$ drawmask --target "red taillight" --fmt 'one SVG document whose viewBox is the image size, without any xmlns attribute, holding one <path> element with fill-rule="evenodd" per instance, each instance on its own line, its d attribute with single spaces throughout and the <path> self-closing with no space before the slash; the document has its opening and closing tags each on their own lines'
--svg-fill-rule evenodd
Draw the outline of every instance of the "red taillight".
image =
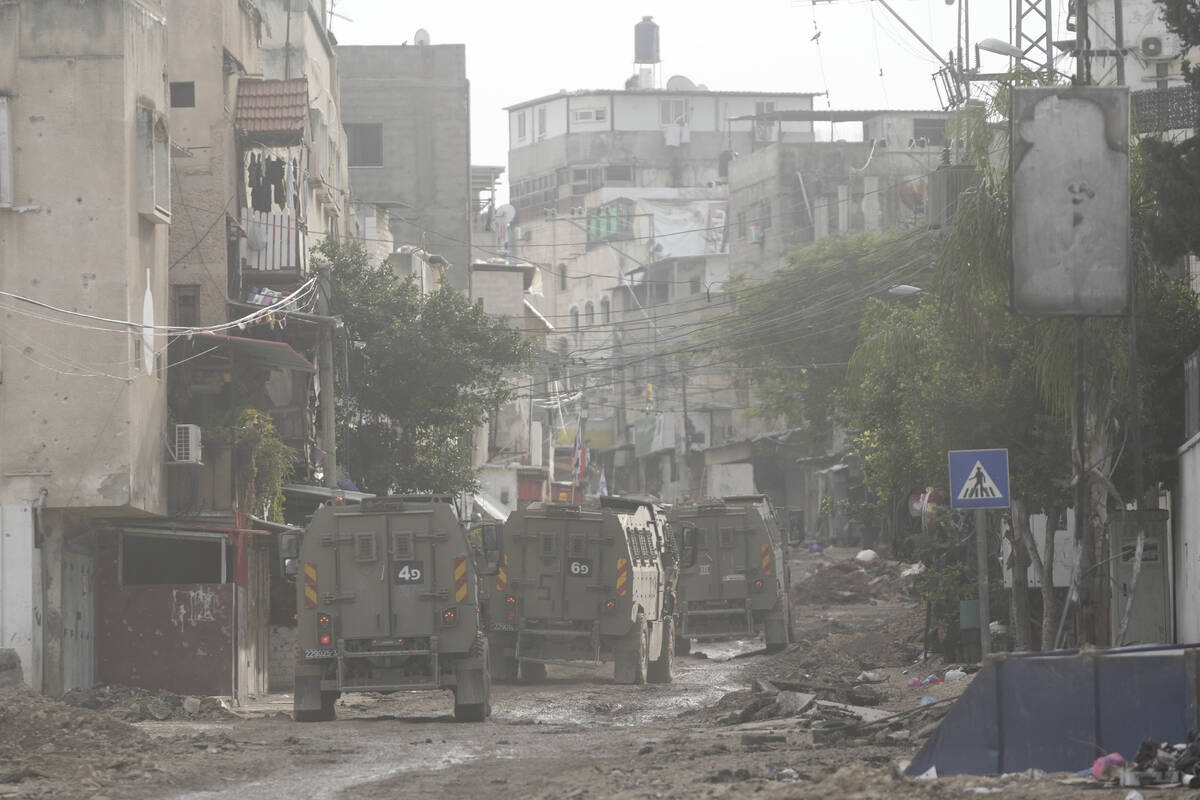
<svg viewBox="0 0 1200 800">
<path fill-rule="evenodd" d="M 515 612 L 510 611 L 506 615 L 506 622 L 515 622 Z"/>
<path fill-rule="evenodd" d="M 316 622 L 317 622 L 316 629 L 318 644 L 325 646 L 332 644 L 332 617 L 328 614 L 318 614 Z"/>
<path fill-rule="evenodd" d="M 753 583 L 753 587 L 756 591 L 764 589 L 764 581 L 761 579 L 756 579 Z"/>
<path fill-rule="evenodd" d="M 616 603 L 615 599 L 610 599 L 605 602 L 605 609 L 610 610 L 616 608 Z"/>
<path fill-rule="evenodd" d="M 454 626 L 457 622 L 457 613 L 455 608 L 447 608 L 442 613 L 442 624 L 447 627 Z"/>
<path fill-rule="evenodd" d="M 506 596 L 505 603 L 509 605 L 515 605 L 516 601 L 514 596 Z"/>
</svg>

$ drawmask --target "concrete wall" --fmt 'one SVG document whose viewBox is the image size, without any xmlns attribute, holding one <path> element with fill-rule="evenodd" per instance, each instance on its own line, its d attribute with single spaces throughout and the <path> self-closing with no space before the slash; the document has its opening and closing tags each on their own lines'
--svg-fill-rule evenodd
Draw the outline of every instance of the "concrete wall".
<svg viewBox="0 0 1200 800">
<path fill-rule="evenodd" d="M 351 190 L 356 202 L 394 202 L 404 204 L 391 213 L 391 227 L 396 245 L 423 245 L 426 250 L 444 256 L 452 264 L 446 275 L 451 286 L 467 289 L 471 226 L 468 85 L 465 69 L 465 46 L 451 44 L 415 46 L 343 46 L 338 48 L 343 118 L 347 124 L 382 124 L 382 166 L 350 167 Z"/>
<path fill-rule="evenodd" d="M 62 308 L 102 317 L 153 324 L 165 324 L 167 304 L 167 229 L 138 217 L 137 104 L 165 109 L 166 26 L 158 3 L 110 0 L 82 5 L 72 0 L 27 0 L 0 8 L 0 91 L 12 93 L 14 152 L 18 153 L 13 197 L 24 212 L 0 210 L 0 289 Z M 165 336 L 147 333 L 149 360 L 142 355 L 143 338 L 114 325 L 97 332 L 82 320 L 57 313 L 29 317 L 30 306 L 18 306 L 2 334 L 4 380 L 0 387 L 0 464 L 0 503 L 28 501 L 26 475 L 47 492 L 49 506 L 126 508 L 157 512 L 165 508 L 161 437 L 165 423 L 165 382 L 155 372 L 155 356 L 165 359 Z"/>
<path fill-rule="evenodd" d="M 35 621 L 41 619 L 41 565 L 40 552 L 35 548 L 33 510 L 30 504 L 0 504 L 0 648 L 11 649 L 19 663 L 25 684 L 39 690 L 41 681 L 41 630 Z"/>
<path fill-rule="evenodd" d="M 1174 553 L 1176 640 L 1180 642 L 1200 642 L 1200 491 L 1196 491 L 1200 484 L 1200 435 L 1187 442 L 1179 451 L 1180 489 L 1176 496 L 1176 523 L 1174 527 Z"/>
</svg>

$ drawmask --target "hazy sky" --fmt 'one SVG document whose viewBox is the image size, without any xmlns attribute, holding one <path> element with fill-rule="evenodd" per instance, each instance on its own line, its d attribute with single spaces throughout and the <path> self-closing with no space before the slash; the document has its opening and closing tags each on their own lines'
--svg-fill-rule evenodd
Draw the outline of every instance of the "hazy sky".
<svg viewBox="0 0 1200 800">
<path fill-rule="evenodd" d="M 752 0 L 717 3 L 703 0 L 619 0 L 591 3 L 574 0 L 437 0 L 336 0 L 332 28 L 340 44 L 398 44 L 411 39 L 418 28 L 428 30 L 433 44 L 464 44 L 471 90 L 472 164 L 507 165 L 507 118 L 503 107 L 563 90 L 620 89 L 634 70 L 634 25 L 649 14 L 660 27 L 661 81 L 677 73 L 717 91 L 783 91 L 829 93 L 814 99 L 814 108 L 940 108 L 931 74 L 939 68 L 937 61 L 877 0 Z M 887 0 L 887 4 L 942 55 L 956 47 L 956 7 L 941 0 Z M 1009 0 L 970 0 L 971 41 L 989 37 L 1009 40 Z M 998 56 L 985 57 L 983 69 L 1005 70 L 1008 60 Z"/>
</svg>

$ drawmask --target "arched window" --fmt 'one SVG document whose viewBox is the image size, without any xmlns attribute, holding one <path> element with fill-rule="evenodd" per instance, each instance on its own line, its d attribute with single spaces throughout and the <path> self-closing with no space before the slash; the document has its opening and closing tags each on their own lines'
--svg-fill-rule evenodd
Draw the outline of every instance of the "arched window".
<svg viewBox="0 0 1200 800">
<path fill-rule="evenodd" d="M 569 315 L 570 327 L 572 331 L 578 333 L 580 326 L 579 308 L 572 307 L 569 311 Z"/>
<path fill-rule="evenodd" d="M 560 280 L 559 279 L 560 290 L 566 291 L 567 287 L 567 267 L 565 263 L 560 263 L 558 267 Z"/>
<path fill-rule="evenodd" d="M 590 301 L 588 301 L 585 306 L 584 317 L 584 322 L 585 326 L 593 326 L 595 323 L 595 309 L 594 304 Z"/>
<path fill-rule="evenodd" d="M 606 325 L 610 324 L 611 320 L 611 311 L 609 298 L 605 297 L 600 300 L 600 320 L 601 324 Z"/>
</svg>

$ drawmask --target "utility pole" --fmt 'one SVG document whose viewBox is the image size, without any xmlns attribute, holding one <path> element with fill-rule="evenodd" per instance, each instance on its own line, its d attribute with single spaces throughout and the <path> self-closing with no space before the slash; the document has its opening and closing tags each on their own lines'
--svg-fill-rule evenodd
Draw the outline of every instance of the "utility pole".
<svg viewBox="0 0 1200 800">
<path fill-rule="evenodd" d="M 686 367 L 681 370 L 682 409 L 684 433 L 683 444 L 683 453 L 682 466 L 680 472 L 680 482 L 684 488 L 684 495 L 691 495 L 690 448 L 692 434 L 688 411 L 687 382 L 687 372 Z"/>
<path fill-rule="evenodd" d="M 1095 643 L 1095 604 L 1096 594 L 1093 590 L 1097 577 L 1094 573 L 1095 547 L 1090 521 L 1089 460 L 1086 423 L 1087 407 L 1084 360 L 1085 356 L 1085 317 L 1080 316 L 1075 318 L 1075 388 L 1074 419 L 1077 474 L 1075 493 L 1075 538 L 1078 555 L 1078 635 L 1083 643 Z M 1090 77 L 1088 0 L 1077 0 L 1076 45 L 1077 50 L 1076 63 L 1077 81 L 1083 85 L 1090 85 Z"/>
<path fill-rule="evenodd" d="M 318 313 L 327 319 L 319 325 L 317 362 L 320 397 L 321 446 L 325 454 L 323 467 L 324 485 L 328 488 L 337 488 L 337 482 L 335 391 L 333 345 L 334 326 L 338 320 L 330 317 L 329 296 L 330 286 L 328 265 L 317 266 L 317 303 Z"/>
</svg>

